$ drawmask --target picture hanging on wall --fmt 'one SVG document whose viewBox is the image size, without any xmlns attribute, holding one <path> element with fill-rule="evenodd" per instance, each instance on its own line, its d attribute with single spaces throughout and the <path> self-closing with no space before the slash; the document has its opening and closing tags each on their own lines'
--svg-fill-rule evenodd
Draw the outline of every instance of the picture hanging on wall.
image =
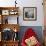
<svg viewBox="0 0 46 46">
<path fill-rule="evenodd" d="M 37 20 L 37 8 L 35 7 L 24 7 L 23 10 L 23 20 L 28 21 L 33 21 Z"/>
</svg>

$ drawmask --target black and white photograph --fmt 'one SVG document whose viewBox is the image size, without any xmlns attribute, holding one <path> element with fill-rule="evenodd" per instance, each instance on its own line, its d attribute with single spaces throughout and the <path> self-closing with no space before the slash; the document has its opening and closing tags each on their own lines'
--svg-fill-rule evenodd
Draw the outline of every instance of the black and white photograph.
<svg viewBox="0 0 46 46">
<path fill-rule="evenodd" d="M 35 7 L 24 7 L 23 10 L 23 19 L 25 20 L 27 20 L 30 21 L 28 20 L 32 21 L 37 19 L 37 8 Z"/>
</svg>

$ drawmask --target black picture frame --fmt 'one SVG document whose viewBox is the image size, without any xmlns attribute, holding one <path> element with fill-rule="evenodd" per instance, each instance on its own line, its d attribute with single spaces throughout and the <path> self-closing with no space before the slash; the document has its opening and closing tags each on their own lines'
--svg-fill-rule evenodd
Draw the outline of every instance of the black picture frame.
<svg viewBox="0 0 46 46">
<path fill-rule="evenodd" d="M 37 19 L 37 8 L 35 7 L 23 7 L 23 20 L 26 21 L 36 21 Z"/>
</svg>

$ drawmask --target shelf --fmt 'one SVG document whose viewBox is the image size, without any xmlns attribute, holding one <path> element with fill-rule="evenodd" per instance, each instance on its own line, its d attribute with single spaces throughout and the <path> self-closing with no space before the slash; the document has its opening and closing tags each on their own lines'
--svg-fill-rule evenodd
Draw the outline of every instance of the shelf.
<svg viewBox="0 0 46 46">
<path fill-rule="evenodd" d="M 1 10 L 4 10 L 9 9 L 7 10 L 11 9 L 9 10 L 14 9 L 18 9 L 20 7 L 0 7 Z"/>
<path fill-rule="evenodd" d="M 5 23 L 10 24 L 18 24 L 19 23 L 18 20 L 18 16 L 14 16 L 10 15 L 12 16 L 2 16 L 2 24 L 7 24 Z"/>
<path fill-rule="evenodd" d="M 18 41 L 14 41 L 16 42 L 12 41 L 10 42 L 2 42 L 3 46 L 18 46 Z"/>
<path fill-rule="evenodd" d="M 14 40 L 16 41 L 9 40 L 11 41 L 2 41 L 5 43 L 13 43 L 14 42 L 15 43 L 20 41 L 18 40 Z"/>
<path fill-rule="evenodd" d="M 18 32 L 20 28 L 21 27 L 17 24 L 0 24 L 1 30 L 1 31 L 6 28 L 12 29 L 14 31 L 16 28 L 17 32 Z"/>
<path fill-rule="evenodd" d="M 0 7 L 0 14 L 3 15 L 18 15 L 18 8 L 20 7 L 14 8 L 16 7 Z"/>
<path fill-rule="evenodd" d="M 18 23 L 18 9 L 19 7 L 0 7 L 0 31 L 1 33 L 0 33 L 0 36 L 1 38 L 0 38 L 0 42 L 1 43 L 0 46 L 18 46 L 18 42 L 20 41 L 18 40 L 18 33 L 20 29 L 19 23 Z M 6 31 L 6 34 L 5 34 L 5 31 Z M 13 21 L 14 21 L 14 24 Z M 7 36 L 4 36 L 7 35 Z M 15 37 L 15 36 L 17 36 Z M 6 38 L 6 37 L 8 37 Z M 10 17 L 11 17 L 11 18 Z M 13 32 L 12 31 L 13 31 Z M 8 33 L 7 32 L 8 32 Z M 12 32 L 12 33 L 11 33 Z M 5 35 L 4 34 L 5 34 Z M 14 40 L 15 39 L 15 40 Z"/>
<path fill-rule="evenodd" d="M 20 16 L 18 15 L 18 9 L 19 9 L 19 7 L 17 7 L 15 8 L 15 7 L 0 7 L 0 24 L 12 24 L 13 21 L 16 23 L 13 23 L 13 24 L 18 24 L 18 16 Z M 15 17 L 17 19 L 16 20 L 13 18 L 13 20 L 11 18 L 9 19 L 9 17 Z M 10 20 L 10 21 L 9 21 Z M 12 21 L 11 20 L 12 20 Z M 11 21 L 11 22 L 10 22 Z"/>
</svg>

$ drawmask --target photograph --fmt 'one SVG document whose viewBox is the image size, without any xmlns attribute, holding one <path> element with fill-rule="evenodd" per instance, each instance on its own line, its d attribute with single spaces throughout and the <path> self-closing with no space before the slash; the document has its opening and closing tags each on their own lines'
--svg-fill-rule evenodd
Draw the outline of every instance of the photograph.
<svg viewBox="0 0 46 46">
<path fill-rule="evenodd" d="M 2 10 L 2 15 L 9 15 L 9 10 Z"/>
<path fill-rule="evenodd" d="M 29 20 L 32 21 L 37 20 L 37 8 L 35 7 L 24 7 L 23 10 L 23 18 L 24 20 L 28 20 L 29 22 Z"/>
</svg>

